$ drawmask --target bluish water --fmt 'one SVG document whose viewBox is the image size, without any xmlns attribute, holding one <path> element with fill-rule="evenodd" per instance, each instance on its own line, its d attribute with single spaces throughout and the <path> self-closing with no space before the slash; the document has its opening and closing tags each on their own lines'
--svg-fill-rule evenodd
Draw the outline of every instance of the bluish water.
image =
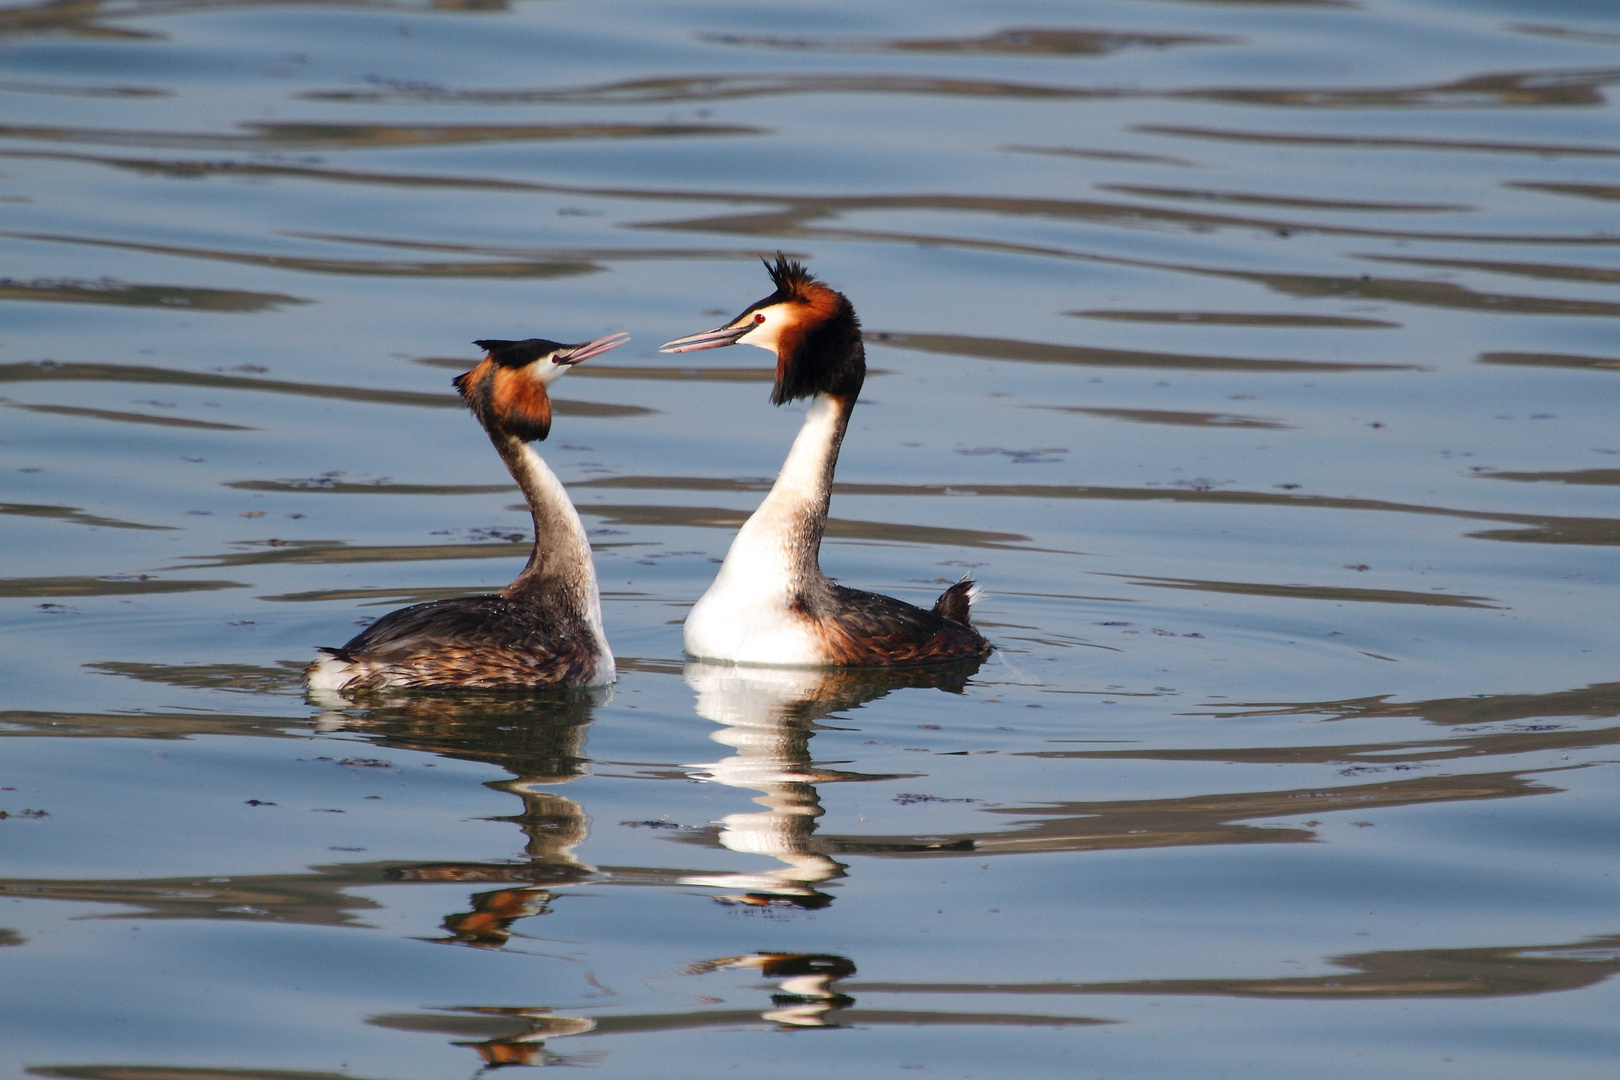
<svg viewBox="0 0 1620 1080">
<path fill-rule="evenodd" d="M 1617 1056 L 1620 679 L 1615 663 L 1620 277 L 1620 19 L 1608 4 L 1530 2 L 841 4 L 513 3 L 189 4 L 11 4 L 0 12 L 0 1062 L 4 1075 L 101 1078 L 446 1077 L 497 1065 L 577 1064 L 620 1076 L 1610 1076 Z M 680 623 L 779 465 L 802 412 L 768 406 L 769 358 L 747 349 L 665 357 L 656 344 L 712 325 L 770 290 L 757 258 L 781 249 L 851 296 L 873 367 L 845 444 L 822 565 L 843 582 L 924 603 L 969 569 L 989 592 L 975 616 L 998 651 L 979 669 L 918 679 L 702 665 L 682 657 Z M 300 667 L 392 606 L 499 587 L 521 568 L 529 523 L 518 493 L 448 381 L 479 359 L 473 338 L 584 339 L 622 329 L 635 340 L 561 383 L 548 457 L 591 531 L 620 678 L 610 692 L 558 698 L 427 695 L 326 707 L 304 700 Z"/>
</svg>

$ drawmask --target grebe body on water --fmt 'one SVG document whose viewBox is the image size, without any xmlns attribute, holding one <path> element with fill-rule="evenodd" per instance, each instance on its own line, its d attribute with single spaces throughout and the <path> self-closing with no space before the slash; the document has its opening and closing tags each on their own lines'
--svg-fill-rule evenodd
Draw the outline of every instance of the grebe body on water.
<svg viewBox="0 0 1620 1080">
<path fill-rule="evenodd" d="M 889 597 L 844 587 L 828 579 L 818 564 L 837 458 L 866 370 L 859 320 L 847 298 L 813 277 L 803 266 L 780 255 L 767 269 L 777 290 L 720 328 L 667 342 L 660 351 L 679 353 L 747 343 L 767 350 L 777 357 L 772 404 L 812 397 L 810 409 L 768 496 L 739 531 L 713 584 L 688 614 L 684 629 L 685 650 L 693 656 L 758 664 L 871 667 L 940 664 L 988 654 L 991 645 L 970 625 L 969 611 L 979 589 L 966 578 L 946 590 L 929 611 Z"/>
<path fill-rule="evenodd" d="M 534 547 L 524 571 L 498 593 L 417 604 L 385 615 L 339 649 L 325 648 L 304 674 L 311 691 L 369 691 L 392 687 L 509 689 L 594 686 L 612 682 L 616 668 L 603 631 L 597 581 L 585 529 L 563 486 L 531 444 L 548 436 L 552 411 L 546 388 L 573 365 L 625 343 L 629 335 L 620 333 L 572 346 L 541 339 L 477 341 L 488 354 L 479 365 L 454 379 L 454 385 L 482 425 L 525 496 L 534 521 Z"/>
</svg>

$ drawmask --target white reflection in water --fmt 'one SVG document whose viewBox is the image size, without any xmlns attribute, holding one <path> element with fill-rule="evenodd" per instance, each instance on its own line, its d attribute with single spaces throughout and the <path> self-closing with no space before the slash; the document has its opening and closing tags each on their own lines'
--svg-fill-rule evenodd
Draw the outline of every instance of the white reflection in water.
<svg viewBox="0 0 1620 1080">
<path fill-rule="evenodd" d="M 765 807 L 764 811 L 728 815 L 720 820 L 719 842 L 732 851 L 770 856 L 785 865 L 770 872 L 697 875 L 684 879 L 687 883 L 732 890 L 724 899 L 744 904 L 786 904 L 810 908 L 823 906 L 833 899 L 816 887 L 843 876 L 846 867 L 817 847 L 814 833 L 823 811 L 816 782 L 840 777 L 817 773 L 810 762 L 809 743 L 814 733 L 814 722 L 805 715 L 805 706 L 818 700 L 828 681 L 828 673 L 821 669 L 760 667 L 692 660 L 685 669 L 685 681 L 697 693 L 696 712 L 722 726 L 709 737 L 736 753 L 715 763 L 688 766 L 696 778 L 763 793 L 753 801 Z"/>
<path fill-rule="evenodd" d="M 837 990 L 837 982 L 856 973 L 856 965 L 845 957 L 827 954 L 754 953 L 706 961 L 692 966 L 685 974 L 702 974 L 713 971 L 738 970 L 757 970 L 766 977 L 779 980 L 777 992 L 772 994 L 773 1008 L 761 1012 L 762 1018 L 788 1028 L 836 1027 L 838 1013 L 854 1004 L 855 999 Z"/>
</svg>

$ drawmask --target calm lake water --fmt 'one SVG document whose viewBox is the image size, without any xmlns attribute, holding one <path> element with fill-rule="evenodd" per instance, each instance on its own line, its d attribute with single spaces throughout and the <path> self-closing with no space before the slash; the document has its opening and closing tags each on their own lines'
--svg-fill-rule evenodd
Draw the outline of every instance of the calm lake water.
<svg viewBox="0 0 1620 1080">
<path fill-rule="evenodd" d="M 107 1080 L 399 1080 L 470 1076 L 489 1065 L 582 1065 L 620 1077 L 1613 1077 L 1620 1054 L 1620 567 L 1620 11 L 1608 0 L 773 4 L 466 0 L 324 3 L 59 0 L 0 8 L 0 1073 Z M 758 259 L 779 250 L 805 260 L 861 312 L 873 371 L 844 447 L 823 566 L 842 582 L 924 603 L 969 569 L 988 591 L 975 616 L 998 650 L 978 669 L 899 676 L 729 667 L 686 660 L 679 625 L 781 462 L 803 409 L 769 407 L 770 358 L 750 348 L 666 357 L 657 344 L 716 324 L 771 290 Z M 548 457 L 591 531 L 620 678 L 611 691 L 572 697 L 425 695 L 324 707 L 304 699 L 301 665 L 393 606 L 500 587 L 523 565 L 529 522 L 514 484 L 448 382 L 480 357 L 472 338 L 584 339 L 622 329 L 635 340 L 562 382 Z"/>
</svg>

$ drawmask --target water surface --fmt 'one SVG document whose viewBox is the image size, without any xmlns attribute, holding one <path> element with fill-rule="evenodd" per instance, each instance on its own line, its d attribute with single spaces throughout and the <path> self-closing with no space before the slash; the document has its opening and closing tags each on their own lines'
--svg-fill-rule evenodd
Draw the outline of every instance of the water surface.
<svg viewBox="0 0 1620 1080">
<path fill-rule="evenodd" d="M 16 3 L 0 14 L 0 674 L 0 1073 L 73 1078 L 446 1077 L 503 1065 L 577 1064 L 611 1075 L 1602 1077 L 1616 1061 L 1620 695 L 1615 659 L 1620 278 L 1620 22 L 1605 4 L 1413 0 L 955 5 L 548 3 L 137 3 Z M 679 624 L 773 476 L 803 410 L 768 406 L 769 358 L 750 349 L 664 357 L 656 344 L 712 325 L 769 291 L 759 256 L 801 257 L 860 310 L 872 369 L 842 456 L 822 563 L 840 581 L 923 603 L 970 570 L 988 591 L 975 616 L 998 649 L 982 666 L 899 675 L 742 669 L 684 658 Z M 620 677 L 611 691 L 535 696 L 433 694 L 325 705 L 304 699 L 301 665 L 395 605 L 498 588 L 523 565 L 529 523 L 516 488 L 448 385 L 485 337 L 581 340 L 622 329 L 635 340 L 562 382 L 546 456 L 571 490 L 593 540 Z"/>
</svg>

